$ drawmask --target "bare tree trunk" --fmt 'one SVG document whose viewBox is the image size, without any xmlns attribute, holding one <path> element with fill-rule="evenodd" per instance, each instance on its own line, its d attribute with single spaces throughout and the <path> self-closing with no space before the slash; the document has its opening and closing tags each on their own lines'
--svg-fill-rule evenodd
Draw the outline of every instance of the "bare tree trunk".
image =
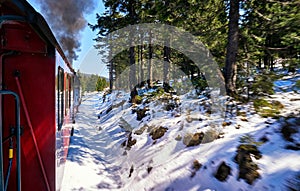
<svg viewBox="0 0 300 191">
<path fill-rule="evenodd" d="M 144 38 L 142 34 L 141 36 L 141 40 L 140 44 L 141 42 L 140 49 L 140 77 L 141 81 L 139 82 L 143 82 L 144 81 L 144 77 L 143 62 L 143 49 L 144 47 L 143 42 L 143 38 Z"/>
<path fill-rule="evenodd" d="M 114 80 L 113 73 L 113 66 L 112 51 L 112 47 L 110 44 L 109 49 L 109 64 L 108 62 L 109 70 L 109 88 L 111 92 L 113 89 L 113 78 Z"/>
<path fill-rule="evenodd" d="M 226 57 L 225 70 L 224 76 L 225 78 L 225 83 L 226 91 L 228 95 L 234 96 L 237 94 L 236 91 L 236 85 L 237 65 L 236 61 L 237 59 L 238 48 L 239 28 L 238 24 L 239 18 L 239 0 L 230 0 L 229 22 L 229 25 L 228 40 Z"/>
<path fill-rule="evenodd" d="M 109 88 L 111 92 L 113 89 L 113 78 L 114 80 L 113 75 L 113 62 L 111 59 L 109 62 Z"/>
<path fill-rule="evenodd" d="M 134 28 L 132 28 L 129 32 L 129 40 L 130 46 L 129 51 L 130 65 L 129 80 L 129 84 L 131 95 L 131 101 L 137 94 L 137 92 L 135 87 L 137 84 L 136 70 L 135 59 L 135 48 L 133 44 L 134 38 Z M 131 23 L 132 24 L 134 24 L 135 14 L 136 14 L 135 11 L 134 5 L 135 1 L 129 1 L 130 9 L 129 7 L 129 12 Z"/>
<path fill-rule="evenodd" d="M 166 43 L 164 47 L 164 53 L 163 51 L 164 56 L 163 71 L 163 81 L 165 87 L 169 82 L 169 72 L 170 56 L 170 43 L 168 38 L 165 43 Z"/>
<path fill-rule="evenodd" d="M 148 86 L 151 87 L 153 86 L 153 78 L 152 63 L 152 58 L 153 54 L 152 56 L 153 48 L 151 43 L 152 41 L 152 33 L 150 30 L 149 37 L 149 45 L 148 50 L 149 48 L 148 52 L 149 50 L 148 55 L 149 53 L 148 66 Z"/>
<path fill-rule="evenodd" d="M 136 72 L 135 57 L 135 52 L 134 48 L 136 47 L 130 47 L 130 74 L 129 78 L 130 86 L 130 90 L 131 90 L 135 87 L 136 83 Z"/>
<path fill-rule="evenodd" d="M 270 71 L 274 71 L 274 59 L 273 54 L 270 59 Z"/>
<path fill-rule="evenodd" d="M 137 55 L 138 53 L 137 58 L 137 64 L 136 62 L 137 70 L 137 85 L 138 83 L 140 87 L 141 79 L 141 74 L 140 76 L 141 72 L 140 74 L 141 70 L 140 56 L 141 54 L 140 53 L 141 47 L 139 44 L 137 47 Z"/>
<path fill-rule="evenodd" d="M 170 58 L 169 60 L 170 54 L 170 48 L 168 46 L 164 46 L 164 61 L 163 74 L 163 78 L 164 82 L 168 82 L 169 76 L 169 68 Z"/>
</svg>

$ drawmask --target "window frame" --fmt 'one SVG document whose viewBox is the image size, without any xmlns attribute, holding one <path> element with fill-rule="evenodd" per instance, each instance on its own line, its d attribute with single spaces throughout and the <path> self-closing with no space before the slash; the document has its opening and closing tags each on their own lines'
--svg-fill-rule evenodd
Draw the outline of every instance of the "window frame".
<svg viewBox="0 0 300 191">
<path fill-rule="evenodd" d="M 65 81 L 64 76 L 64 70 L 63 68 L 59 66 L 58 69 L 57 89 L 57 102 L 58 106 L 57 110 L 58 120 L 57 122 L 58 126 L 58 131 L 62 129 L 63 124 L 64 120 L 64 84 L 65 86 L 64 81 Z"/>
</svg>

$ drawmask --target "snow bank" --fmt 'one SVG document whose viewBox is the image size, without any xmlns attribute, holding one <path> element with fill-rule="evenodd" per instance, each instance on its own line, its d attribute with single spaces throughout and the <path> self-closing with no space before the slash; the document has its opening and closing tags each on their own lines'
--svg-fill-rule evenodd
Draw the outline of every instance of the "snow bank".
<svg viewBox="0 0 300 191">
<path fill-rule="evenodd" d="M 148 104 L 149 110 L 146 117 L 139 121 L 128 102 L 129 97 L 121 92 L 114 92 L 103 100 L 102 94 L 94 94 L 86 99 L 79 108 L 75 134 L 71 141 L 71 145 L 63 181 L 63 191 L 72 190 L 128 190 L 132 191 L 149 190 L 182 191 L 193 190 L 197 191 L 228 190 L 268 190 L 273 191 L 286 190 L 289 179 L 293 179 L 300 170 L 300 156 L 299 151 L 285 148 L 291 143 L 284 139 L 280 131 L 283 124 L 284 118 L 277 120 L 269 118 L 263 118 L 256 114 L 251 103 L 242 105 L 230 101 L 225 97 L 220 99 L 220 104 L 232 106 L 232 113 L 224 113 L 223 106 L 211 113 L 211 104 L 209 99 L 194 99 L 187 95 L 180 96 L 180 106 L 173 110 L 167 111 L 165 102 L 157 100 Z M 258 149 L 262 154 L 262 158 L 258 160 L 252 157 L 253 162 L 258 165 L 260 177 L 251 185 L 238 178 L 239 170 L 238 165 L 234 160 L 242 136 L 250 136 L 258 145 Z M 287 116 L 293 112 L 297 115 L 300 110 L 299 94 L 292 92 L 285 92 L 281 91 L 267 99 L 278 100 L 285 106 L 282 112 L 283 116 Z M 198 132 L 207 132 L 219 134 L 216 140 L 188 148 L 183 142 L 184 136 Z M 216 171 L 223 160 L 231 169 L 231 173 L 225 181 L 221 182 L 215 178 Z M 289 89 L 293 86 L 295 78 L 275 81 L 277 89 Z M 168 128 L 161 138 L 153 140 L 150 134 L 152 130 L 159 127 Z M 195 160 L 201 164 L 201 168 L 195 172 L 193 165 Z M 244 115 L 236 115 L 238 111 Z M 130 138 L 132 145 L 128 146 Z M 261 140 L 266 140 L 263 144 Z M 298 142 L 297 138 L 293 138 Z"/>
</svg>

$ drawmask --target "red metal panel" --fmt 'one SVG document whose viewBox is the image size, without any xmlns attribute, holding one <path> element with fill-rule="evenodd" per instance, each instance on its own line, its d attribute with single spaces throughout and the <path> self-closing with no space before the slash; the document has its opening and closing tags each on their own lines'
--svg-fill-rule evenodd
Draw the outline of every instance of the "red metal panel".
<svg viewBox="0 0 300 191">
<path fill-rule="evenodd" d="M 29 54 L 22 54 L 22 56 L 16 56 L 6 59 L 4 66 L 5 73 L 4 82 L 7 88 L 7 89 L 18 92 L 13 74 L 17 69 L 20 73 L 20 82 L 22 87 L 25 100 L 27 105 L 30 118 L 42 157 L 51 190 L 55 190 L 55 118 L 55 89 L 54 91 L 55 83 L 54 75 L 55 69 L 54 58 L 45 57 L 42 55 L 37 55 L 33 56 Z M 46 190 L 46 186 L 44 182 L 42 173 L 33 141 L 28 125 L 24 115 L 23 109 L 21 106 L 21 123 L 24 127 L 24 133 L 21 138 L 22 148 L 22 190 Z M 4 111 L 4 128 L 8 128 L 14 122 L 14 112 L 12 107 L 13 103 L 13 99 L 6 98 L 4 102 L 4 108 L 12 108 Z M 12 181 L 9 188 L 13 189 L 14 184 Z M 14 171 L 11 177 L 14 177 Z"/>
<path fill-rule="evenodd" d="M 50 186 L 51 190 L 55 190 L 55 133 L 56 129 L 55 118 L 55 58 L 44 54 L 46 45 L 42 39 L 27 25 L 14 22 L 8 22 L 11 24 L 3 24 L 1 36 L 4 42 L 1 50 L 16 50 L 21 52 L 6 58 L 3 64 L 3 69 L 2 73 L 4 88 L 24 95 L 24 99 L 28 108 L 29 119 L 27 120 L 24 114 L 24 107 L 21 106 L 21 125 L 24 126 L 24 133 L 21 138 L 21 147 L 22 154 L 21 159 L 22 175 L 22 190 L 47 190 L 47 185 L 44 180 L 40 162 L 37 154 L 40 152 L 43 165 L 45 169 L 47 180 Z M 4 137 L 9 137 L 9 128 L 14 125 L 14 101 L 11 97 L 6 97 L 2 100 L 3 112 L 3 129 Z M 10 178 L 9 190 L 16 190 L 15 169 L 15 163 Z M 36 149 L 31 132 L 30 132 L 28 120 L 31 122 L 38 147 L 38 149 Z M 21 87 L 21 93 L 17 87 L 15 77 L 16 71 L 20 75 L 19 80 Z M 4 169 L 6 170 L 8 163 L 7 155 L 4 151 Z M 4 143 L 4 150 L 8 150 L 8 143 Z"/>
<path fill-rule="evenodd" d="M 48 26 L 43 19 L 27 6 L 23 9 L 19 9 L 13 2 L 7 1 L 0 6 L 1 15 L 6 15 L 33 16 L 38 18 L 38 22 L 34 24 L 35 30 L 32 29 L 32 26 L 24 22 L 8 20 L 1 23 L 0 34 L 0 53 L 9 52 L 10 50 L 17 51 L 15 55 L 6 56 L 0 71 L 0 77 L 3 81 L 4 88 L 20 94 L 16 84 L 14 73 L 18 71 L 20 75 L 19 79 L 23 95 L 27 106 L 29 118 L 32 125 L 46 173 L 47 179 L 50 185 L 50 190 L 61 187 L 56 182 L 56 149 L 60 149 L 62 155 L 57 159 L 61 161 L 60 170 L 63 171 L 63 164 L 66 159 L 70 137 L 70 130 L 71 114 L 67 113 L 64 120 L 64 125 L 61 131 L 57 132 L 57 121 L 55 117 L 56 110 L 55 71 L 58 64 L 69 74 L 73 71 L 66 62 L 65 57 L 56 56 L 57 60 L 54 57 L 54 46 L 58 49 L 61 54 L 63 54 Z M 24 133 L 21 138 L 22 149 L 22 191 L 42 190 L 47 190 L 38 158 L 37 153 L 24 112 L 24 108 L 21 105 L 21 124 L 24 128 Z M 1 117 L 4 138 L 9 136 L 9 127 L 14 126 L 15 120 L 14 102 L 13 98 L 5 96 L 1 103 L 2 110 Z M 10 177 L 9 190 L 16 190 L 15 169 L 15 161 L 12 172 Z M 4 145 L 4 172 L 7 170 L 8 164 L 7 150 L 9 149 L 7 141 Z M 45 39 L 51 44 L 47 44 L 41 39 L 39 34 Z M 56 140 L 62 144 L 57 144 L 60 147 L 56 147 Z M 22 0 L 22 4 L 27 2 Z M 38 35 L 37 31 L 41 31 Z M 30 21 L 35 23 L 35 20 Z"/>
<path fill-rule="evenodd" d="M 1 40 L 2 41 L 1 45 L 3 50 L 12 50 L 25 52 L 36 53 L 46 53 L 47 51 L 47 47 L 45 43 L 41 40 L 36 40 L 40 38 L 39 37 L 28 25 L 28 24 L 21 22 L 10 21 L 2 26 L 3 33 L 4 35 Z"/>
</svg>

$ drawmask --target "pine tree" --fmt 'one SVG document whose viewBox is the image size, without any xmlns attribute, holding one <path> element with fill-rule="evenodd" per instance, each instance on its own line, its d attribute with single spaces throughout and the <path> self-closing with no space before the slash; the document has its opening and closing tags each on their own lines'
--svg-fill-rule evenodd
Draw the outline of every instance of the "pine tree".
<svg viewBox="0 0 300 191">
<path fill-rule="evenodd" d="M 229 22 L 228 40 L 226 56 L 225 70 L 224 73 L 225 81 L 225 85 L 226 91 L 228 95 L 235 96 L 236 94 L 236 85 L 237 65 L 238 44 L 239 36 L 239 28 L 238 24 L 239 18 L 239 0 L 230 0 Z"/>
<path fill-rule="evenodd" d="M 102 91 L 107 87 L 107 83 L 106 79 L 102 77 L 98 77 L 96 85 L 96 91 Z"/>
<path fill-rule="evenodd" d="M 247 52 L 247 56 L 245 56 L 244 60 L 258 66 L 260 68 L 264 67 L 272 70 L 276 59 L 280 58 L 288 60 L 296 59 L 300 49 L 300 39 L 299 35 L 300 27 L 300 13 L 299 9 L 300 3 L 298 0 L 283 1 L 273 0 L 251 0 L 243 3 L 243 8 L 246 13 L 243 21 L 242 32 L 242 36 L 243 52 Z"/>
</svg>

